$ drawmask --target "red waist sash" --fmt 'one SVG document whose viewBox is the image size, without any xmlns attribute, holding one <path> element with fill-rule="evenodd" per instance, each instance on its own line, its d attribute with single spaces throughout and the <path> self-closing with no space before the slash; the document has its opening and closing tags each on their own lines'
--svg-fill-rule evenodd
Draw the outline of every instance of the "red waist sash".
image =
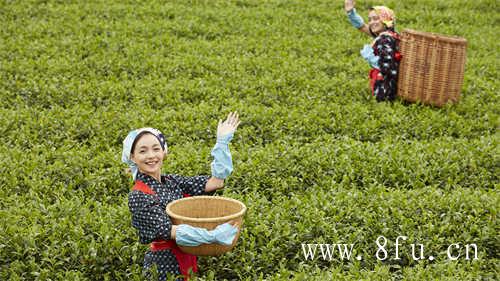
<svg viewBox="0 0 500 281">
<path fill-rule="evenodd" d="M 185 276 L 185 280 L 188 280 L 189 274 L 189 270 L 190 268 L 193 272 L 197 272 L 197 260 L 196 256 L 182 252 L 175 242 L 174 240 L 156 240 L 151 243 L 150 248 L 152 252 L 169 249 L 174 255 L 179 265 L 180 270 L 181 274 Z"/>
<path fill-rule="evenodd" d="M 377 80 L 381 80 L 384 78 L 378 74 L 380 74 L 380 70 L 376 69 L 377 68 L 372 68 L 369 72 L 370 83 L 370 87 L 372 91 L 372 95 L 374 95 L 374 89 L 375 83 Z"/>
<path fill-rule="evenodd" d="M 193 272 L 197 272 L 197 260 L 196 256 L 182 252 L 175 242 L 176 241 L 169 239 L 171 240 L 156 240 L 151 243 L 150 248 L 152 252 L 169 249 L 174 255 L 178 263 L 181 274 L 186 278 L 183 279 L 188 280 L 189 276 L 189 272 L 190 268 Z M 134 185 L 133 190 L 138 190 L 144 193 L 152 195 L 156 194 L 151 188 L 141 181 L 137 180 Z M 184 194 L 184 197 L 188 197 L 190 195 Z"/>
</svg>

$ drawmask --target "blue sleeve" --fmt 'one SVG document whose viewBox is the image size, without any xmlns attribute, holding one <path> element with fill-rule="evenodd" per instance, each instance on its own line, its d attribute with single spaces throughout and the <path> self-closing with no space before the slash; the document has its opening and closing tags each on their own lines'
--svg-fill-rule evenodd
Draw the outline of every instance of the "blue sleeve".
<svg viewBox="0 0 500 281">
<path fill-rule="evenodd" d="M 232 157 L 229 148 L 229 144 L 234 134 L 229 134 L 218 138 L 216 144 L 212 150 L 211 154 L 214 158 L 211 164 L 212 176 L 220 179 L 224 179 L 228 177 L 232 173 L 233 169 Z"/>
<path fill-rule="evenodd" d="M 355 8 L 354 8 L 348 12 L 347 15 L 350 22 L 352 26 L 358 29 L 362 27 L 364 24 L 364 22 L 361 16 L 356 12 Z"/>
<path fill-rule="evenodd" d="M 362 50 L 360 52 L 363 58 L 369 63 L 371 67 L 378 69 L 380 69 L 379 66 L 379 56 L 376 56 L 372 47 L 371 46 L 371 45 L 366 44 Z"/>
<path fill-rule="evenodd" d="M 184 246 L 197 246 L 201 244 L 210 244 L 214 242 L 214 235 L 209 231 L 207 229 L 195 227 L 185 224 L 179 224 L 176 233 L 176 244 Z"/>
<path fill-rule="evenodd" d="M 238 228 L 228 223 L 223 224 L 219 225 L 213 230 L 209 231 L 207 229 L 195 227 L 189 225 L 183 224 L 178 225 L 176 236 L 176 241 L 178 245 L 189 246 L 197 246 L 201 244 L 209 244 L 216 243 L 228 246 L 231 245 L 236 236 L 238 232 Z"/>
</svg>

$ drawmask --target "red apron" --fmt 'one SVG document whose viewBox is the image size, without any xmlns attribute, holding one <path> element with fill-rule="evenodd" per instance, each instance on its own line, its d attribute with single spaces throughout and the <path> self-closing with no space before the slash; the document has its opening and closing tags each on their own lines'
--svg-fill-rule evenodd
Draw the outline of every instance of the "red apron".
<svg viewBox="0 0 500 281">
<path fill-rule="evenodd" d="M 380 74 L 380 70 L 375 68 L 373 68 L 369 71 L 370 87 L 372 91 L 372 95 L 374 95 L 374 90 L 375 82 L 378 80 L 383 80 L 383 78 Z"/>
<path fill-rule="evenodd" d="M 183 276 L 185 280 L 189 280 L 189 272 L 190 268 L 193 272 L 197 272 L 197 260 L 196 256 L 182 252 L 173 239 L 163 240 L 159 239 L 152 242 L 149 249 L 153 252 L 167 249 L 171 250 L 175 257 L 179 265 L 180 271 Z M 154 195 L 156 194 L 151 188 L 141 181 L 137 180 L 134 185 L 133 190 L 137 190 L 147 194 Z M 189 194 L 184 194 L 184 197 L 189 197 Z"/>
</svg>

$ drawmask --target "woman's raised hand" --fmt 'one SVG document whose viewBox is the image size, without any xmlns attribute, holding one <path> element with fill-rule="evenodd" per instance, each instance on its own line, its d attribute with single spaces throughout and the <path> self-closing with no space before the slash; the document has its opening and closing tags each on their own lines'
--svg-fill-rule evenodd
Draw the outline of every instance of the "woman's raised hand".
<svg viewBox="0 0 500 281">
<path fill-rule="evenodd" d="M 237 112 L 230 112 L 227 117 L 228 118 L 224 121 L 220 120 L 219 121 L 217 129 L 217 138 L 219 138 L 235 132 L 237 128 L 240 123 L 239 116 Z"/>
<path fill-rule="evenodd" d="M 355 5 L 355 1 L 353 0 L 345 0 L 345 11 L 347 12 L 351 11 L 354 7 Z"/>
</svg>

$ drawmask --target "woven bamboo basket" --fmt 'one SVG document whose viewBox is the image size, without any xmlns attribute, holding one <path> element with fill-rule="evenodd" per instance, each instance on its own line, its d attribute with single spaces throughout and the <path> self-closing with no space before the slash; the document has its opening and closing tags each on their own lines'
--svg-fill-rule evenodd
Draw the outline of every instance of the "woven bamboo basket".
<svg viewBox="0 0 500 281">
<path fill-rule="evenodd" d="M 197 227 L 205 228 L 211 230 L 221 224 L 231 221 L 236 221 L 240 227 L 232 245 L 227 246 L 218 244 L 203 244 L 195 247 L 185 246 L 178 246 L 183 252 L 199 256 L 217 256 L 229 251 L 235 246 L 239 237 L 243 221 L 243 217 L 246 211 L 246 206 L 241 202 L 237 200 L 228 198 L 213 196 L 196 196 L 180 199 L 167 204 L 166 211 L 174 224 L 186 224 Z"/>
<path fill-rule="evenodd" d="M 448 103 L 455 103 L 459 101 L 461 88 L 463 83 L 464 71 L 466 59 L 466 50 L 467 42 L 464 38 L 445 36 L 437 34 L 406 29 L 401 33 L 400 50 L 402 57 L 399 68 L 398 85 L 398 95 L 403 99 L 412 102 L 419 102 L 440 107 Z"/>
</svg>

